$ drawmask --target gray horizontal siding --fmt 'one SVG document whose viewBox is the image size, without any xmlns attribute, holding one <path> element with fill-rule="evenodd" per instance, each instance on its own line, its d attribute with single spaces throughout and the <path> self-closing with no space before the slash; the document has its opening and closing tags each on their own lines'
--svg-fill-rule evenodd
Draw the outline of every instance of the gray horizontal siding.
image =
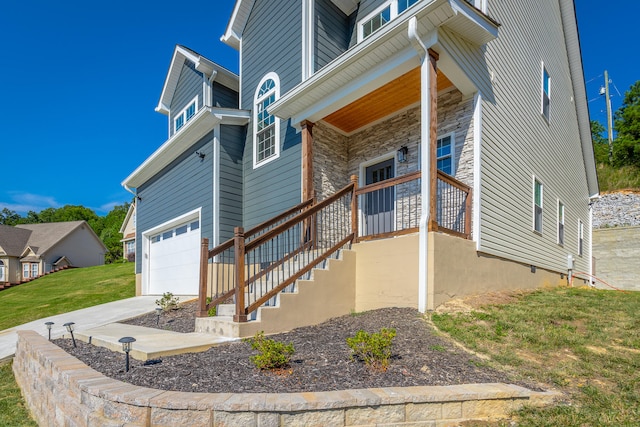
<svg viewBox="0 0 640 427">
<path fill-rule="evenodd" d="M 346 15 L 330 0 L 316 0 L 314 31 L 315 71 L 319 70 L 348 49 L 351 36 L 352 27 L 350 25 L 352 20 Z"/>
<path fill-rule="evenodd" d="M 214 81 L 212 89 L 213 97 L 213 107 L 228 108 L 238 108 L 239 104 L 239 93 L 221 84 Z"/>
<path fill-rule="evenodd" d="M 557 271 L 565 271 L 567 255 L 572 254 L 576 259 L 576 271 L 588 271 L 589 252 L 578 258 L 578 219 L 585 224 L 585 249 L 590 247 L 588 191 L 579 135 L 568 61 L 558 3 L 554 0 L 544 0 L 539 2 L 489 2 L 490 15 L 502 23 L 499 38 L 488 44 L 486 52 L 487 67 L 494 74 L 494 83 L 483 105 L 483 120 L 481 162 L 481 250 L 499 256 Z M 533 232 L 533 174 L 543 183 L 543 235 Z M 551 102 L 549 123 L 541 116 L 541 60 L 551 75 Z M 557 245 L 557 199 L 565 205 L 565 245 Z"/>
<path fill-rule="evenodd" d="M 283 95 L 301 81 L 302 66 L 301 39 L 301 2 L 297 1 L 278 0 L 269 2 L 263 1 L 256 1 L 243 34 L 242 51 L 242 108 L 252 110 L 254 98 L 258 84 L 267 73 L 274 72 L 278 74 L 281 85 L 279 94 Z M 244 151 L 244 226 L 250 227 L 300 202 L 301 174 L 300 144 L 301 140 L 300 134 L 290 127 L 286 121 L 281 121 L 280 158 L 254 170 L 253 165 L 253 125 L 249 122 Z M 265 31 L 269 31 L 269 37 L 264 37 Z"/>
<path fill-rule="evenodd" d="M 136 230 L 136 250 L 138 254 L 142 254 L 142 233 L 148 230 L 196 209 L 202 208 L 201 225 L 201 235 L 212 240 L 213 230 L 213 168 L 212 164 L 213 154 L 213 133 L 212 131 L 187 150 L 164 169 L 137 189 L 137 193 L 141 200 L 137 201 Z M 136 272 L 140 273 L 142 257 L 138 256 L 136 260 Z M 202 160 L 194 154 L 196 150 L 205 153 L 206 157 Z"/>
<path fill-rule="evenodd" d="M 222 125 L 220 129 L 220 175 L 219 198 L 220 241 L 221 243 L 233 236 L 233 228 L 242 225 L 242 203 L 243 169 L 242 159 L 243 153 L 243 147 L 246 135 L 246 126 L 238 126 Z"/>
<path fill-rule="evenodd" d="M 174 121 L 176 114 L 180 113 L 195 96 L 199 97 L 197 104 L 199 110 L 203 105 L 202 93 L 203 81 L 203 74 L 196 70 L 194 64 L 188 60 L 184 62 L 174 95 L 171 101 L 169 118 L 170 124 L 171 134 L 175 133 L 174 125 Z"/>
</svg>

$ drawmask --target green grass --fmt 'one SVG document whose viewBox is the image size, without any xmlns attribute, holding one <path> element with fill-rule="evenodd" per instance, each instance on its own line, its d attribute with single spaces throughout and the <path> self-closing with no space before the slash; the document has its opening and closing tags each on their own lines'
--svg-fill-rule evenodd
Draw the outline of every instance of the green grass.
<svg viewBox="0 0 640 427">
<path fill-rule="evenodd" d="M 18 325 L 49 316 L 135 296 L 134 263 L 123 263 L 61 271 L 15 287 L 0 291 L 0 331 Z"/>
<path fill-rule="evenodd" d="M 640 190 L 640 168 L 635 167 L 633 166 L 613 167 L 605 163 L 598 163 L 597 168 L 598 181 L 601 192 L 607 192 L 626 189 L 635 190 Z"/>
<path fill-rule="evenodd" d="M 22 398 L 20 390 L 15 381 L 10 362 L 0 363 L 0 426 L 12 427 L 25 426 L 38 426 L 31 418 Z"/>
<path fill-rule="evenodd" d="M 449 314 L 432 314 L 432 320 L 436 326 L 467 347 L 490 357 L 491 365 L 514 372 L 520 378 L 536 380 L 564 392 L 568 397 L 569 402 L 545 409 L 528 408 L 516 414 L 519 425 L 572 426 L 623 426 L 640 425 L 640 310 L 640 293 L 628 293 L 580 288 L 558 288 L 536 291 L 522 296 L 515 302 L 502 305 L 487 306 L 469 313 Z"/>
</svg>

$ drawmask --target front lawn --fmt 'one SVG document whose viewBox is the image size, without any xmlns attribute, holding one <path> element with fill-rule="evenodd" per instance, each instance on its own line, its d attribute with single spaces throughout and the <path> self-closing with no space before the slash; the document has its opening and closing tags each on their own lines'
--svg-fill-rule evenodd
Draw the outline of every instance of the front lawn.
<svg viewBox="0 0 640 427">
<path fill-rule="evenodd" d="M 433 314 L 431 318 L 435 325 L 468 348 L 489 357 L 489 364 L 547 384 L 565 393 L 568 399 L 555 407 L 543 409 L 526 409 L 516 413 L 519 425 L 570 426 L 640 426 L 640 292 L 625 292 L 577 288 L 554 288 L 513 295 L 508 303 L 481 306 L 469 312 Z"/>
<path fill-rule="evenodd" d="M 135 296 L 134 263 L 112 264 L 100 266 L 66 270 L 55 273 L 18 286 L 0 291 L 0 330 L 6 329 L 35 320 L 46 317 Z"/>
</svg>

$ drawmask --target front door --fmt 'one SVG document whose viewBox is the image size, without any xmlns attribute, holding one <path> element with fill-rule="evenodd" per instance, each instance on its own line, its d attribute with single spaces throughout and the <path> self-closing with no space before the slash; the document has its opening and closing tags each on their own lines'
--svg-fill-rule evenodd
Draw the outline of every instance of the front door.
<svg viewBox="0 0 640 427">
<path fill-rule="evenodd" d="M 390 187 L 365 194 L 364 209 L 364 217 L 366 235 L 370 235 L 386 233 L 394 231 L 394 216 L 395 192 L 393 187 Z M 365 172 L 365 185 L 371 184 L 387 180 L 395 176 L 394 164 L 396 159 L 392 158 L 370 166 L 366 167 Z"/>
</svg>

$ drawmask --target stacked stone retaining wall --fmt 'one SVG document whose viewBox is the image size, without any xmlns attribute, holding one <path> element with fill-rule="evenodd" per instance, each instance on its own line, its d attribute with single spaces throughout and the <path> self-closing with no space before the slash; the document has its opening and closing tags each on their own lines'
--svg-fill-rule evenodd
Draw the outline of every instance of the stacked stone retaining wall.
<svg viewBox="0 0 640 427">
<path fill-rule="evenodd" d="M 14 373 L 28 406 L 39 425 L 44 426 L 200 426 L 248 426 L 261 427 L 284 426 L 368 426 L 375 425 L 396 426 L 456 426 L 467 420 L 489 421 L 504 418 L 512 411 L 526 405 L 538 406 L 552 403 L 557 394 L 550 392 L 534 392 L 518 386 L 501 384 L 479 384 L 439 387 L 384 388 L 322 392 L 271 394 L 194 393 L 165 391 L 136 386 L 108 378 L 92 369 L 33 331 L 20 331 L 14 365 Z"/>
</svg>

